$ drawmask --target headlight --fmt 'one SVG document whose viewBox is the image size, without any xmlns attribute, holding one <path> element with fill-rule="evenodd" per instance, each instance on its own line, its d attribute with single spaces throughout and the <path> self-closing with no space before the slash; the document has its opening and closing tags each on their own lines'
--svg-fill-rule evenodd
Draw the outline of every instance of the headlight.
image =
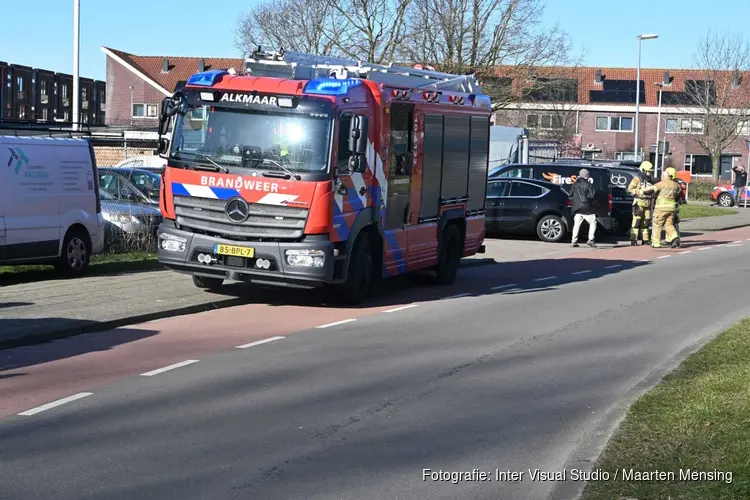
<svg viewBox="0 0 750 500">
<path fill-rule="evenodd" d="M 169 234 L 170 233 L 163 233 L 159 235 L 159 242 L 160 248 L 167 251 L 178 252 L 184 252 L 186 248 L 187 239 L 185 238 Z"/>
<path fill-rule="evenodd" d="M 286 261 L 288 265 L 295 267 L 311 267 L 320 268 L 324 266 L 325 260 L 325 253 L 321 250 L 299 249 L 301 250 L 286 250 Z"/>
<path fill-rule="evenodd" d="M 103 213 L 103 218 L 109 222 L 126 224 L 124 223 L 141 223 L 137 218 L 130 214 L 119 214 Z"/>
</svg>

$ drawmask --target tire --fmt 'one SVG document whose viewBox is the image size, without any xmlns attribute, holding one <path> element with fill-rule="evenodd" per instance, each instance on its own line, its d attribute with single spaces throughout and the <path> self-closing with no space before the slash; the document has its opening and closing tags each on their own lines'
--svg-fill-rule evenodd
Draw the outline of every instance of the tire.
<svg viewBox="0 0 750 500">
<path fill-rule="evenodd" d="M 85 274 L 90 264 L 91 250 L 91 246 L 90 239 L 85 231 L 81 230 L 69 230 L 64 239 L 59 259 L 56 265 L 57 270 L 66 276 L 71 277 L 79 277 Z"/>
<path fill-rule="evenodd" d="M 728 193 L 724 192 L 719 195 L 717 199 L 718 204 L 723 207 L 732 207 L 734 204 L 734 198 Z"/>
<path fill-rule="evenodd" d="M 374 260 L 372 254 L 371 241 L 368 233 L 364 232 L 358 236 L 353 248 L 352 254 L 350 258 L 346 282 L 335 287 L 334 291 L 337 301 L 349 305 L 358 305 L 364 302 L 371 293 L 373 284 L 373 267 Z"/>
<path fill-rule="evenodd" d="M 445 228 L 440 249 L 439 260 L 438 264 L 435 268 L 435 283 L 439 285 L 450 285 L 454 283 L 460 265 L 461 253 L 461 239 L 457 225 L 451 224 Z"/>
<path fill-rule="evenodd" d="M 541 241 L 556 243 L 562 241 L 566 234 L 565 224 L 560 216 L 552 215 L 545 215 L 537 222 L 536 229 L 537 235 Z"/>
<path fill-rule="evenodd" d="M 220 278 L 216 278 L 200 276 L 193 275 L 192 277 L 194 285 L 199 288 L 206 290 L 216 290 L 220 288 L 223 284 L 224 280 Z"/>
</svg>

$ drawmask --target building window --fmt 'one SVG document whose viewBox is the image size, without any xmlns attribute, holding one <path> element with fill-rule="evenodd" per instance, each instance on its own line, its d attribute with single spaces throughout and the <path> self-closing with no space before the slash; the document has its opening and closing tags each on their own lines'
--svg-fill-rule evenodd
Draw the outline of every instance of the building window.
<svg viewBox="0 0 750 500">
<path fill-rule="evenodd" d="M 87 110 L 89 107 L 88 93 L 88 89 L 84 87 L 84 88 L 81 89 L 81 102 L 82 100 L 81 108 L 85 110 Z"/>
<path fill-rule="evenodd" d="M 146 113 L 147 117 L 152 118 L 156 118 L 158 115 L 158 106 L 156 105 L 150 104 L 146 106 Z"/>
<path fill-rule="evenodd" d="M 666 120 L 666 133 L 675 134 L 703 134 L 704 130 L 704 121 L 701 119 L 679 118 L 670 118 Z"/>
<path fill-rule="evenodd" d="M 562 121 L 559 116 L 544 114 L 529 114 L 527 117 L 527 127 L 535 129 L 545 129 L 549 130 L 556 129 L 562 129 Z"/>
<path fill-rule="evenodd" d="M 596 131 L 608 131 L 631 132 L 633 131 L 633 117 L 605 116 L 597 116 L 595 128 Z"/>
<path fill-rule="evenodd" d="M 24 78 L 20 76 L 16 78 L 17 92 L 17 98 L 21 100 L 25 99 L 24 84 Z"/>
<path fill-rule="evenodd" d="M 742 121 L 738 123 L 737 128 L 737 134 L 741 136 L 750 136 L 750 121 Z"/>
<path fill-rule="evenodd" d="M 686 154 L 684 164 L 685 170 L 689 171 L 694 176 L 708 176 L 712 175 L 712 165 L 710 157 L 706 155 L 694 154 Z"/>
<path fill-rule="evenodd" d="M 616 152 L 615 155 L 615 160 L 622 161 L 637 161 L 641 158 L 640 157 L 636 157 L 635 153 L 631 151 L 629 152 Z"/>
<path fill-rule="evenodd" d="M 132 107 L 132 116 L 135 118 L 141 118 L 146 116 L 146 105 L 144 104 L 133 104 Z"/>
<path fill-rule="evenodd" d="M 62 93 L 63 107 L 69 107 L 70 105 L 70 101 L 68 96 L 69 94 L 69 89 L 68 85 L 63 85 L 62 88 Z"/>
<path fill-rule="evenodd" d="M 105 104 L 105 100 L 106 92 L 105 90 L 101 90 L 100 93 L 100 101 L 101 105 L 103 105 Z"/>
<path fill-rule="evenodd" d="M 206 108 L 204 105 L 203 107 L 199 107 L 192 110 L 191 113 L 191 120 L 199 121 L 203 121 L 206 120 Z"/>
<path fill-rule="evenodd" d="M 45 80 L 40 80 L 40 103 L 43 104 L 48 104 L 49 100 L 47 85 L 47 81 Z"/>
</svg>

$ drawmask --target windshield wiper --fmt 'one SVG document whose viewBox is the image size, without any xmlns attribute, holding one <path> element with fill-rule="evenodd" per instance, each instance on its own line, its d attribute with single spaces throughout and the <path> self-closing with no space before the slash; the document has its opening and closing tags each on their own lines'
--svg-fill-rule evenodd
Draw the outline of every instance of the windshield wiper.
<svg viewBox="0 0 750 500">
<path fill-rule="evenodd" d="M 285 167 L 281 164 L 273 160 L 264 158 L 262 161 L 263 164 L 272 164 L 278 167 L 285 172 L 284 177 L 287 178 L 293 178 L 296 180 L 302 180 L 300 175 Z M 266 176 L 273 177 L 273 172 L 264 172 L 263 175 Z"/>
<path fill-rule="evenodd" d="M 225 173 L 229 173 L 229 169 L 225 167 L 220 165 L 217 163 L 207 155 L 198 152 L 197 154 L 207 160 L 214 166 L 216 171 L 219 171 Z"/>
</svg>

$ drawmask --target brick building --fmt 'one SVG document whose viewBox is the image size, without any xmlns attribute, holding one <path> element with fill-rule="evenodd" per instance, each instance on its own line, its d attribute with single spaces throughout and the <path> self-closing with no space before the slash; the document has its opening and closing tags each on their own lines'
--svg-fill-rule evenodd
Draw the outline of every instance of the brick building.
<svg viewBox="0 0 750 500">
<path fill-rule="evenodd" d="M 169 96 L 192 75 L 203 70 L 234 68 L 241 71 L 243 59 L 219 58 L 182 57 L 140 56 L 102 46 L 101 50 L 106 54 L 106 79 L 107 83 L 106 110 L 106 120 L 108 125 L 130 125 L 134 127 L 155 128 L 158 123 L 158 116 L 161 102 L 165 96 Z"/>
<path fill-rule="evenodd" d="M 654 163 L 657 129 L 659 87 L 656 83 L 662 84 L 662 100 L 660 126 L 660 143 L 667 141 L 669 149 L 667 156 L 659 161 L 678 170 L 688 170 L 696 177 L 711 177 L 712 167 L 709 158 L 695 139 L 704 132 L 704 119 L 699 108 L 687 104 L 687 97 L 705 86 L 706 71 L 641 69 L 639 122 L 638 131 L 639 155 L 635 158 L 635 110 L 637 69 L 633 68 L 556 68 L 554 78 L 561 83 L 564 92 L 549 92 L 528 96 L 496 113 L 494 119 L 496 124 L 526 127 L 532 137 L 537 139 L 565 135 L 562 129 L 568 128 L 574 143 L 581 148 L 577 154 L 590 158 L 632 160 L 650 159 Z M 748 165 L 748 152 L 744 139 L 750 139 L 750 122 L 739 123 L 737 139 L 724 150 L 721 159 L 721 177 L 730 180 L 732 164 Z M 727 75 L 736 80 L 731 87 L 747 94 L 750 79 Z M 516 82 L 506 79 L 503 83 L 516 97 L 525 94 Z M 716 92 L 714 88 L 708 87 L 709 92 Z"/>
<path fill-rule="evenodd" d="M 494 85 L 506 86 L 508 91 L 523 98 L 494 115 L 495 124 L 527 127 L 535 139 L 553 138 L 562 128 L 569 128 L 575 147 L 576 154 L 591 158 L 634 160 L 636 75 L 636 68 L 555 68 L 549 72 L 562 86 L 554 93 L 524 92 L 523 79 L 498 78 Z M 102 46 L 107 58 L 106 89 L 106 118 L 109 125 L 122 124 L 156 128 L 160 104 L 164 97 L 170 95 L 194 73 L 212 69 L 242 68 L 243 60 L 239 58 L 217 58 L 140 56 Z M 642 69 L 640 91 L 639 149 L 637 159 L 649 158 L 654 162 L 658 107 L 658 88 L 654 82 L 664 83 L 661 112 L 660 139 L 668 142 L 670 148 L 663 164 L 682 170 L 689 170 L 696 177 L 711 177 L 711 163 L 705 152 L 695 141 L 695 137 L 703 132 L 703 121 L 697 108 L 686 107 L 684 98 L 686 89 L 702 88 L 705 73 L 700 71 Z M 750 139 L 750 124 L 745 124 L 738 139 L 724 150 L 721 163 L 722 178 L 731 178 L 731 165 L 738 163 L 747 164 L 748 151 L 742 139 Z M 750 74 L 737 86 L 750 87 Z"/>
</svg>

